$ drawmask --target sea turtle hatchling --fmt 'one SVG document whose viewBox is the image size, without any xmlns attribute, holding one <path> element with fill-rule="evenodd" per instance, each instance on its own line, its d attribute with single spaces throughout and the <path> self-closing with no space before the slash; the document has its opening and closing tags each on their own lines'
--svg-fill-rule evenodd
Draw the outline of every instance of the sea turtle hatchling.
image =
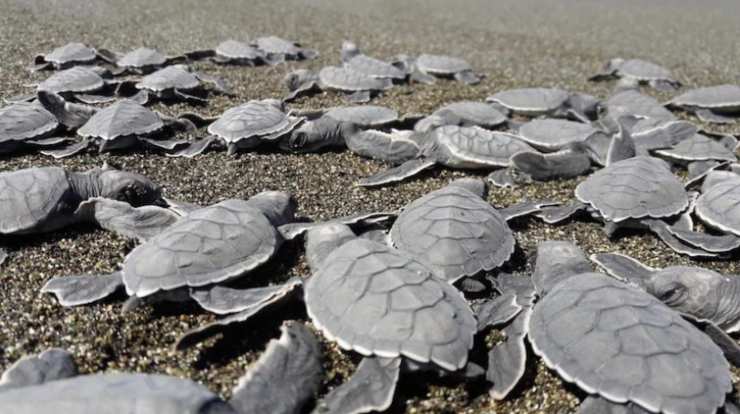
<svg viewBox="0 0 740 414">
<path fill-rule="evenodd" d="M 103 168 L 96 168 L 83 173 L 68 171 L 58 167 L 40 167 L 0 173 L 0 195 L 0 234 L 8 235 L 19 234 L 32 234 L 54 231 L 81 222 L 86 222 L 92 219 L 77 211 L 80 203 L 93 197 L 103 197 L 126 202 L 134 206 L 139 206 L 162 203 L 160 187 L 141 175 L 104 166 Z"/>
<path fill-rule="evenodd" d="M 32 72 L 47 69 L 65 69 L 72 66 L 82 64 L 87 65 L 95 63 L 96 60 L 101 60 L 108 63 L 115 63 L 115 55 L 109 51 L 104 49 L 95 49 L 78 42 L 73 42 L 57 48 L 46 54 L 39 54 L 34 59 L 34 64 L 31 68 Z"/>
<path fill-rule="evenodd" d="M 418 121 L 413 129 L 418 132 L 425 132 L 437 127 L 447 125 L 470 126 L 478 126 L 488 129 L 493 129 L 506 123 L 508 118 L 503 114 L 491 105 L 483 102 L 471 101 L 458 101 L 446 105 L 436 110 L 430 115 Z"/>
<path fill-rule="evenodd" d="M 220 78 L 203 73 L 191 71 L 186 65 L 171 65 L 156 71 L 142 78 L 135 86 L 138 90 L 142 91 L 148 95 L 143 101 L 148 101 L 150 96 L 154 96 L 161 100 L 169 101 L 184 100 L 189 102 L 201 104 L 207 102 L 206 98 L 208 94 L 208 90 L 203 87 L 203 82 L 207 82 L 213 85 L 215 91 L 225 94 L 230 94 L 229 89 L 224 80 Z"/>
<path fill-rule="evenodd" d="M 629 59 L 615 58 L 610 60 L 605 66 L 602 72 L 593 76 L 588 80 L 595 81 L 601 81 L 615 79 L 620 79 L 636 83 L 646 83 L 656 89 L 663 91 L 671 91 L 680 87 L 681 83 L 674 79 L 670 70 L 654 63 L 640 59 Z"/>
<path fill-rule="evenodd" d="M 690 266 L 669 266 L 662 269 L 651 268 L 626 255 L 618 253 L 600 253 L 591 256 L 591 260 L 595 262 L 611 275 L 628 282 L 634 283 L 672 308 L 700 320 L 710 321 L 729 333 L 740 332 L 740 277 L 734 275 L 726 276 L 714 271 L 700 267 Z"/>
<path fill-rule="evenodd" d="M 591 125 L 567 120 L 557 119 L 534 119 L 518 127 L 517 134 L 521 139 L 540 151 L 547 152 L 554 152 L 565 148 L 574 143 L 583 143 L 599 134 L 605 135 L 605 132 Z"/>
<path fill-rule="evenodd" d="M 595 116 L 599 102 L 594 98 L 580 93 L 572 94 L 559 88 L 541 88 L 523 88 L 500 91 L 486 98 L 487 102 L 496 105 L 500 112 L 508 115 L 509 113 L 531 117 L 536 117 L 545 115 L 557 117 L 572 116 L 581 121 L 587 121 Z"/>
<path fill-rule="evenodd" d="M 390 89 L 393 85 L 390 79 L 373 77 L 346 67 L 328 66 L 323 68 L 317 73 L 304 69 L 294 71 L 285 76 L 284 81 L 290 92 L 284 101 L 289 102 L 302 96 L 309 95 L 324 90 L 334 90 L 347 94 L 348 100 L 354 103 L 366 103 L 375 95 L 383 91 Z"/>
<path fill-rule="evenodd" d="M 26 148 L 44 148 L 62 143 L 68 139 L 64 137 L 50 137 L 60 129 L 60 124 L 55 116 L 41 105 L 35 102 L 20 102 L 0 108 L 0 154 L 8 154 Z"/>
<path fill-rule="evenodd" d="M 411 80 L 430 84 L 435 82 L 437 77 L 448 78 L 453 78 L 466 84 L 471 85 L 477 84 L 481 81 L 481 76 L 475 73 L 469 63 L 461 58 L 443 55 L 422 54 L 410 63 L 411 76 Z"/>
<path fill-rule="evenodd" d="M 315 59 L 319 54 L 317 50 L 305 48 L 295 42 L 289 41 L 276 36 L 266 36 L 255 39 L 251 44 L 272 58 L 273 59 L 292 60 L 306 60 Z"/>
<path fill-rule="evenodd" d="M 344 66 L 352 70 L 375 78 L 388 79 L 396 81 L 402 81 L 406 79 L 408 75 L 406 71 L 391 63 L 380 60 L 364 54 L 359 49 L 356 44 L 348 41 L 343 41 L 341 51 L 341 58 Z"/>
<path fill-rule="evenodd" d="M 187 58 L 183 55 L 177 56 L 167 56 L 154 49 L 145 47 L 140 47 L 122 55 L 116 62 L 118 70 L 115 75 L 120 75 L 125 73 L 129 73 L 143 74 L 152 72 L 160 68 L 177 63 L 181 63 Z"/>
<path fill-rule="evenodd" d="M 207 57 L 212 61 L 219 64 L 225 64 L 254 66 L 266 64 L 270 65 L 274 65 L 285 60 L 283 55 L 274 55 L 266 53 L 255 46 L 245 42 L 229 39 L 220 43 L 213 49 L 199 50 L 185 54 L 191 58 L 200 59 Z"/>
<path fill-rule="evenodd" d="M 740 115 L 740 85 L 724 84 L 716 86 L 703 87 L 690 90 L 670 100 L 666 105 L 670 108 L 677 108 L 692 112 L 703 121 L 713 123 L 734 123 Z"/>
</svg>

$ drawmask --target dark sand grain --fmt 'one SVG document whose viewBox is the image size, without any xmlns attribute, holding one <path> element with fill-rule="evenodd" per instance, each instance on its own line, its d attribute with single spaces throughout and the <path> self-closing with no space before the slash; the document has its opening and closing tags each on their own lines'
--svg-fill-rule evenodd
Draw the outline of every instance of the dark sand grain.
<svg viewBox="0 0 740 414">
<path fill-rule="evenodd" d="M 505 87 L 554 86 L 606 96 L 611 85 L 588 83 L 586 78 L 615 56 L 647 58 L 668 66 L 687 86 L 740 82 L 740 24 L 740 2 L 729 0 L 696 2 L 687 0 L 621 1 L 575 0 L 558 1 L 346 1 L 148 1 L 0 0 L 0 99 L 29 91 L 23 85 L 41 80 L 47 73 L 31 75 L 24 69 L 36 54 L 74 40 L 122 51 L 145 45 L 171 53 L 212 46 L 228 38 L 247 39 L 269 33 L 302 41 L 323 54 L 315 61 L 262 68 L 199 65 L 202 70 L 225 77 L 235 88 L 236 98 L 218 98 L 200 111 L 213 114 L 250 99 L 282 96 L 285 92 L 279 80 L 289 71 L 299 67 L 316 69 L 338 61 L 340 41 L 351 38 L 368 53 L 382 58 L 398 53 L 447 53 L 463 57 L 487 77 L 480 86 L 468 87 L 452 82 L 396 88 L 375 102 L 406 112 L 428 112 L 443 104 L 462 99 L 481 99 Z M 134 245 L 124 240 L 91 228 L 19 240 L 0 240 L 12 254 L 0 270 L 0 370 L 22 356 L 54 345 L 72 350 L 83 372 L 119 370 L 165 373 L 193 379 L 226 396 L 269 339 L 278 334 L 279 318 L 272 317 L 231 331 L 223 340 L 211 340 L 185 353 L 172 352 L 172 345 L 181 332 L 214 319 L 192 306 L 146 308 L 122 315 L 120 297 L 92 306 L 63 310 L 52 297 L 37 293 L 44 282 L 53 276 L 114 270 Z M 192 160 L 172 159 L 151 153 L 124 155 L 83 155 L 59 162 L 32 154 L 0 159 L 0 171 L 45 165 L 59 165 L 78 170 L 99 166 L 106 160 L 147 175 L 165 186 L 168 197 L 207 204 L 229 197 L 247 197 L 267 189 L 292 191 L 299 203 L 301 214 L 318 220 L 354 212 L 396 208 L 467 173 L 437 170 L 395 187 L 371 191 L 352 187 L 354 180 L 384 167 L 344 152 L 302 156 L 251 152 L 231 158 L 219 151 Z M 511 400 L 493 403 L 480 385 L 404 377 L 392 410 L 419 413 L 457 412 L 472 413 L 572 413 L 582 395 L 537 362 Z M 691 262 L 669 250 L 652 235 L 629 233 L 613 241 L 606 240 L 597 223 L 581 222 L 551 227 L 534 220 L 518 220 L 515 225 L 520 248 L 508 270 L 527 274 L 537 242 L 546 239 L 574 240 L 589 253 L 617 250 L 630 254 L 654 267 Z M 488 200 L 498 206 L 507 206 L 525 198 L 568 200 L 578 179 L 532 185 L 514 190 L 493 189 Z M 245 286 L 268 284 L 307 273 L 300 246 L 287 246 L 276 261 L 241 283 Z M 356 356 L 341 352 L 325 341 L 327 376 L 323 392 L 347 379 L 357 361 Z M 316 108 L 343 103 L 335 94 L 325 94 L 295 103 L 294 108 Z M 739 273 L 736 260 L 703 264 L 726 273 Z M 305 313 L 300 308 L 283 310 L 287 318 L 305 319 Z M 184 106 L 159 108 L 175 114 Z M 719 129 L 737 134 L 737 127 Z"/>
</svg>

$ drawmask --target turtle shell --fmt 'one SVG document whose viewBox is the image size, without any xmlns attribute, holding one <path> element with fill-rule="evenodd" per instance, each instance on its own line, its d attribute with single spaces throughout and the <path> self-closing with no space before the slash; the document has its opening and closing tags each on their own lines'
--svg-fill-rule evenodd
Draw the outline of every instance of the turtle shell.
<svg viewBox="0 0 740 414">
<path fill-rule="evenodd" d="M 516 113 L 534 116 L 548 114 L 562 107 L 569 97 L 569 93 L 561 89 L 549 88 L 524 88 L 520 89 L 512 89 L 499 92 L 487 98 L 486 101 L 497 103 Z"/>
<path fill-rule="evenodd" d="M 675 116 L 654 98 L 632 90 L 625 90 L 609 97 L 604 103 L 608 113 L 615 119 L 625 115 L 633 115 L 639 117 L 658 119 L 667 121 L 674 120 Z"/>
<path fill-rule="evenodd" d="M 178 65 L 164 67 L 142 78 L 140 82 L 135 85 L 139 89 L 145 89 L 157 92 L 178 88 L 183 90 L 194 89 L 200 85 L 199 79 L 189 71 Z"/>
<path fill-rule="evenodd" d="M 655 153 L 675 160 L 692 161 L 704 161 L 708 160 L 729 161 L 736 161 L 737 159 L 733 152 L 720 143 L 702 134 L 694 134 L 691 138 L 681 141 L 671 149 L 659 150 Z"/>
<path fill-rule="evenodd" d="M 96 59 L 96 54 L 95 50 L 81 43 L 73 42 L 55 49 L 43 57 L 45 61 L 61 65 L 65 64 L 90 62 Z"/>
<path fill-rule="evenodd" d="M 724 404 L 725 394 L 732 389 L 729 366 L 718 346 L 678 314 L 647 293 L 599 273 L 584 273 L 567 278 L 556 285 L 535 307 L 529 322 L 529 338 L 535 353 L 543 358 L 547 366 L 557 371 L 564 380 L 575 383 L 586 392 L 596 394 L 617 403 L 632 402 L 652 412 L 675 413 L 713 412 Z"/>
<path fill-rule="evenodd" d="M 489 131 L 479 127 L 463 127 L 451 125 L 437 128 L 432 131 L 434 145 L 426 149 L 427 152 L 433 151 L 433 157 L 441 164 L 453 168 L 473 169 L 478 168 L 504 167 L 509 166 L 511 156 L 519 152 L 528 151 L 535 151 L 532 147 L 520 140 L 516 136 L 509 134 Z"/>
<path fill-rule="evenodd" d="M 388 79 L 383 79 L 375 78 L 359 72 L 343 67 L 328 66 L 321 69 L 318 74 L 321 85 L 328 88 L 343 91 L 350 92 L 370 90 L 371 91 L 388 89 L 392 87 L 392 82 Z"/>
<path fill-rule="evenodd" d="M 266 53 L 290 56 L 296 56 L 301 53 L 302 49 L 297 46 L 294 42 L 283 39 L 276 36 L 269 36 L 265 37 L 261 37 L 255 40 L 256 47 L 260 50 Z"/>
<path fill-rule="evenodd" d="M 219 44 L 215 49 L 215 53 L 219 56 L 231 59 L 242 59 L 253 60 L 264 57 L 264 53 L 260 50 L 246 43 L 230 39 Z"/>
<path fill-rule="evenodd" d="M 698 88 L 690 90 L 669 101 L 671 105 L 683 107 L 692 107 L 705 108 L 722 113 L 726 112 L 731 113 L 740 112 L 740 86 L 728 84 L 715 86 Z"/>
<path fill-rule="evenodd" d="M 712 186 L 696 199 L 695 212 L 703 222 L 715 228 L 740 236 L 740 180 L 736 179 L 731 179 L 717 183 Z"/>
<path fill-rule="evenodd" d="M 42 384 L 8 390 L 0 394 L 0 406 L 12 413 L 64 413 L 87 414 L 106 412 L 153 414 L 191 414 L 207 412 L 217 412 L 227 414 L 235 413 L 232 408 L 205 387 L 192 381 L 166 375 L 133 373 L 106 373 L 79 376 L 48 382 Z"/>
<path fill-rule="evenodd" d="M 236 142 L 246 139 L 264 136 L 271 136 L 291 131 L 300 123 L 301 119 L 290 117 L 274 105 L 263 101 L 250 101 L 245 104 L 229 109 L 222 114 L 220 118 L 208 127 L 208 133 L 221 137 L 228 142 Z"/>
<path fill-rule="evenodd" d="M 618 65 L 617 72 L 619 75 L 633 78 L 644 81 L 655 80 L 668 80 L 673 79 L 670 70 L 654 63 L 639 59 L 629 59 Z"/>
<path fill-rule="evenodd" d="M 129 99 L 123 99 L 109 106 L 93 115 L 77 132 L 78 136 L 98 138 L 109 141 L 124 136 L 132 136 L 145 135 L 156 131 L 162 129 L 164 125 L 161 119 L 157 114 L 145 107 Z"/>
<path fill-rule="evenodd" d="M 483 270 L 491 270 L 499 266 L 509 259 L 514 250 L 515 242 L 513 234 L 502 215 L 479 196 L 463 188 L 452 185 L 432 192 L 414 201 L 405 207 L 392 227 L 390 233 L 393 245 L 423 262 L 433 265 L 444 277 L 450 283 L 464 276 L 473 275 Z"/>
<path fill-rule="evenodd" d="M 220 282 L 240 276 L 264 263 L 274 255 L 281 242 L 280 235 L 264 214 L 244 200 L 231 199 L 192 212 L 163 232 L 133 250 L 126 258 L 123 265 L 123 278 L 128 294 L 143 297 L 161 290 L 171 290 L 187 286 L 194 287 Z"/>
<path fill-rule="evenodd" d="M 587 124 L 565 120 L 555 119 L 536 119 L 522 125 L 518 131 L 520 138 L 538 149 L 545 151 L 557 151 L 572 143 L 579 142 L 583 142 L 591 136 L 598 132 L 598 130 Z"/>
<path fill-rule="evenodd" d="M 471 101 L 459 101 L 443 106 L 434 112 L 435 115 L 440 115 L 449 112 L 453 114 L 461 120 L 461 124 L 465 126 L 476 125 L 483 127 L 490 128 L 497 126 L 507 121 L 507 117 L 499 111 L 489 104 L 483 102 Z"/>
<path fill-rule="evenodd" d="M 405 72 L 389 63 L 372 57 L 360 54 L 353 57 L 344 64 L 345 66 L 354 71 L 376 78 L 399 79 L 403 79 L 407 76 Z"/>
<path fill-rule="evenodd" d="M 350 122 L 364 128 L 370 128 L 379 127 L 395 121 L 399 119 L 398 111 L 385 107 L 372 105 L 358 105 L 354 106 L 346 106 L 330 108 L 324 115 L 341 122 Z"/>
<path fill-rule="evenodd" d="M 416 63 L 418 69 L 426 73 L 442 75 L 452 75 L 460 72 L 473 70 L 468 62 L 460 58 L 441 55 L 422 54 L 417 58 Z"/>
<path fill-rule="evenodd" d="M 54 167 L 44 167 L 40 168 L 32 168 L 9 172 L 0 173 L 0 234 L 17 234 L 28 233 L 43 227 L 48 223 L 66 214 L 71 215 L 77 206 L 66 201 L 71 201 L 70 194 L 72 190 L 67 179 L 67 174 L 62 168 Z"/>
<path fill-rule="evenodd" d="M 476 329 L 476 323 L 472 312 L 460 292 L 423 264 L 383 244 L 360 238 L 348 241 L 330 253 L 316 273 L 305 284 L 305 299 L 308 313 L 315 325 L 329 338 L 336 341 L 342 348 L 354 350 L 366 356 L 373 355 L 392 358 L 402 355 L 418 362 L 432 362 L 445 369 L 456 370 L 465 366 Z"/>
<path fill-rule="evenodd" d="M 117 66 L 129 68 L 142 68 L 152 66 L 159 66 L 164 65 L 167 61 L 167 57 L 159 52 L 153 49 L 143 47 L 134 50 L 124 55 L 117 63 Z"/>
<path fill-rule="evenodd" d="M 0 109 L 0 145 L 7 141 L 20 141 L 26 139 L 40 137 L 56 129 L 59 124 L 55 116 L 40 105 L 33 103 L 18 103 Z"/>
<path fill-rule="evenodd" d="M 78 66 L 57 72 L 39 84 L 37 90 L 58 94 L 70 92 L 74 93 L 94 91 L 102 88 L 106 84 L 101 76 L 88 68 Z"/>
<path fill-rule="evenodd" d="M 682 184 L 671 172 L 667 164 L 662 160 L 647 156 L 639 156 L 617 162 L 594 173 L 576 187 L 575 194 L 579 200 L 592 206 L 599 211 L 604 219 L 617 222 L 630 218 L 642 218 L 647 217 L 658 218 L 671 216 L 679 213 L 689 206 L 689 197 Z"/>
</svg>

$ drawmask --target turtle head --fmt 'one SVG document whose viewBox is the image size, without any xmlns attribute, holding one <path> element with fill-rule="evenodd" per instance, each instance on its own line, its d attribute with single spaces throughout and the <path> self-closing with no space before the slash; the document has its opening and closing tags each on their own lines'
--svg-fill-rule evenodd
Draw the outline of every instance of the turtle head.
<svg viewBox="0 0 740 414">
<path fill-rule="evenodd" d="M 299 69 L 289 73 L 285 76 L 283 80 L 284 84 L 288 87 L 289 91 L 295 91 L 308 82 L 314 81 L 318 78 L 316 74 L 306 69 Z"/>
<path fill-rule="evenodd" d="M 487 198 L 488 190 L 487 184 L 484 180 L 477 178 L 462 178 L 451 181 L 449 185 L 462 188 L 467 190 L 483 198 Z"/>
<path fill-rule="evenodd" d="M 541 296 L 545 294 L 562 281 L 574 275 L 584 273 L 589 273 L 593 271 L 590 263 L 582 250 L 572 242 L 562 241 L 545 241 L 538 244 L 535 268 L 532 277 L 537 293 Z"/>
<path fill-rule="evenodd" d="M 297 204 L 292 195 L 286 192 L 278 191 L 264 191 L 250 198 L 247 203 L 263 212 L 270 222 L 276 227 L 294 221 Z"/>
<path fill-rule="evenodd" d="M 727 278 L 719 273 L 709 270 L 696 267 L 680 266 L 671 266 L 655 273 L 645 282 L 645 290 L 670 307 L 680 312 L 688 314 L 701 319 L 711 319 L 717 311 L 720 305 L 720 296 L 727 293 L 727 289 L 725 285 Z"/>
<path fill-rule="evenodd" d="M 355 133 L 358 129 L 355 124 L 338 121 L 326 116 L 324 116 L 316 120 L 305 122 L 299 127 L 294 130 L 288 135 L 280 140 L 278 144 L 280 148 L 286 151 L 300 153 L 315 152 L 327 147 L 338 146 L 343 146 L 345 142 L 345 136 Z"/>
<path fill-rule="evenodd" d="M 354 43 L 350 41 L 346 40 L 342 44 L 341 51 L 340 53 L 342 62 L 346 62 L 355 56 L 359 55 L 360 53 L 359 47 Z"/>
<path fill-rule="evenodd" d="M 126 202 L 135 207 L 147 205 L 167 205 L 162 198 L 162 188 L 146 177 L 139 174 L 115 169 L 108 167 L 104 167 L 97 177 L 100 197 Z"/>
<path fill-rule="evenodd" d="M 325 224 L 313 228 L 308 231 L 306 238 L 306 257 L 309 265 L 313 272 L 319 269 L 325 258 L 333 251 L 345 243 L 357 237 L 347 225 L 341 224 Z"/>
</svg>

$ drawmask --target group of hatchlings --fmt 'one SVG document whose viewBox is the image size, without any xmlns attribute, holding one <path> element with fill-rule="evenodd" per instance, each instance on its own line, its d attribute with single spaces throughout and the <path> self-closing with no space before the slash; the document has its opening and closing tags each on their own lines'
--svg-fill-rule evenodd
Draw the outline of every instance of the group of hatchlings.
<svg viewBox="0 0 740 414">
<path fill-rule="evenodd" d="M 463 59 L 437 55 L 397 56 L 386 61 L 365 55 L 350 41 L 342 44 L 342 65 L 288 74 L 288 97 L 247 102 L 211 119 L 191 113 L 169 118 L 144 106 L 157 99 L 205 103 L 210 93 L 230 93 L 224 80 L 191 70 L 186 63 L 205 58 L 221 64 L 262 65 L 316 57 L 317 52 L 273 36 L 248 43 L 229 40 L 214 48 L 169 57 L 146 47 L 124 55 L 73 43 L 36 58 L 33 70 L 56 69 L 31 96 L 16 97 L 0 111 L 0 153 L 35 149 L 55 157 L 71 156 L 97 143 L 101 152 L 150 145 L 172 156 L 194 157 L 211 147 L 225 147 L 231 154 L 267 144 L 289 152 L 319 151 L 336 146 L 390 164 L 391 168 L 357 182 L 362 186 L 379 186 L 403 180 L 437 164 L 450 168 L 493 170 L 487 179 L 461 178 L 410 203 L 399 211 L 359 213 L 322 222 L 298 221 L 292 196 L 279 190 L 260 193 L 246 200 L 228 199 L 207 207 L 165 198 L 159 186 L 145 177 L 106 165 L 83 173 L 50 166 L 0 173 L 0 234 L 7 236 L 55 231 L 85 221 L 139 242 L 115 273 L 54 277 L 42 287 L 64 306 L 88 305 L 123 289 L 129 297 L 123 309 L 165 301 L 192 301 L 223 318 L 184 334 L 175 345 L 182 350 L 289 302 L 304 303 L 308 318 L 327 339 L 364 357 L 349 380 L 315 401 L 323 377 L 320 345 L 314 334 L 301 323 L 289 321 L 225 401 L 193 381 L 163 375 L 112 373 L 78 375 L 71 353 L 57 348 L 16 361 L 0 378 L 0 411 L 12 413 L 289 413 L 298 412 L 361 413 L 388 409 L 402 373 L 421 371 L 467 379 L 484 377 L 493 399 L 505 399 L 524 375 L 528 345 L 547 366 L 585 392 L 579 413 L 735 413 L 730 366 L 740 364 L 740 349 L 730 334 L 740 330 L 740 278 L 697 267 L 650 268 L 621 253 L 600 253 L 589 258 L 572 242 L 541 241 L 531 278 L 498 271 L 515 253 L 515 237 L 507 221 L 530 215 L 552 224 L 583 215 L 603 221 L 607 235 L 625 227 L 651 230 L 674 251 L 694 257 L 731 257 L 740 246 L 740 173 L 734 136 L 709 132 L 675 116 L 669 109 L 690 111 L 706 123 L 730 123 L 740 117 L 740 86 L 725 85 L 692 89 L 663 104 L 639 91 L 642 85 L 670 91 L 681 87 L 666 68 L 641 60 L 612 59 L 594 81 L 618 79 L 614 93 L 605 100 L 553 88 L 503 90 L 481 102 L 453 102 L 428 115 L 400 115 L 392 109 L 368 104 L 299 113 L 286 110 L 286 102 L 319 90 L 336 90 L 361 103 L 401 82 L 431 82 L 442 76 L 474 85 L 481 79 Z M 499 209 L 486 202 L 487 185 L 506 186 L 589 174 L 568 203 L 526 202 Z M 311 276 L 265 287 L 241 289 L 229 285 L 275 257 L 282 244 L 303 239 Z M 496 327 L 506 338 L 489 349 L 486 367 L 468 359 L 476 337 Z M 208 136 L 196 141 L 176 138 L 179 132 L 207 127 Z M 605 271 L 594 273 L 591 260 Z M 9 256 L 0 248 L 0 264 Z"/>
</svg>

